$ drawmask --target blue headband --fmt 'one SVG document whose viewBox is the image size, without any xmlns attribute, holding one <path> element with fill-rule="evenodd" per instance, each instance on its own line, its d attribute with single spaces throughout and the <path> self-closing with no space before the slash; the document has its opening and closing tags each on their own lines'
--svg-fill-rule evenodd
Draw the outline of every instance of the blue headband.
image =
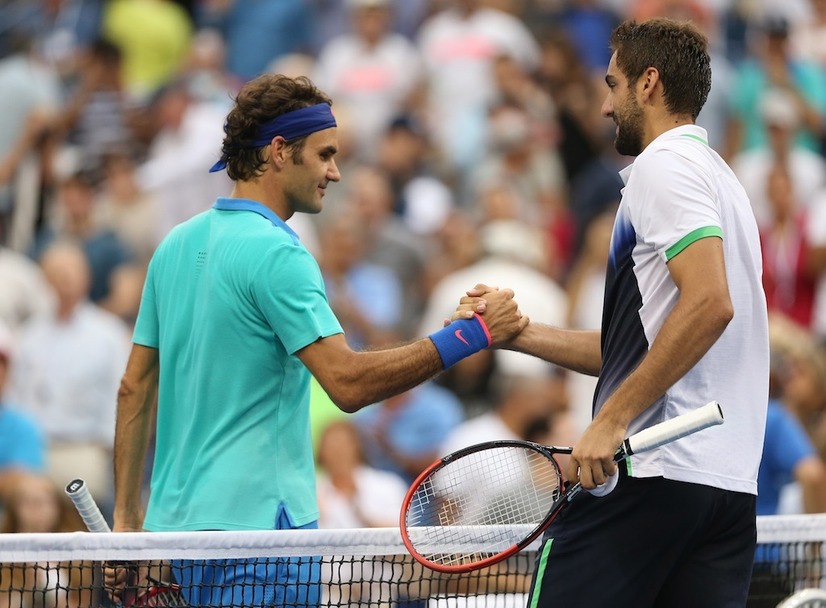
<svg viewBox="0 0 826 608">
<path fill-rule="evenodd" d="M 312 133 L 338 126 L 332 113 L 330 105 L 326 103 L 320 103 L 315 105 L 298 109 L 280 115 L 260 126 L 257 136 L 246 148 L 257 148 L 269 145 L 275 136 L 281 136 L 288 142 Z M 210 173 L 225 169 L 227 165 L 228 155 L 224 153 L 220 160 L 209 169 Z"/>
</svg>

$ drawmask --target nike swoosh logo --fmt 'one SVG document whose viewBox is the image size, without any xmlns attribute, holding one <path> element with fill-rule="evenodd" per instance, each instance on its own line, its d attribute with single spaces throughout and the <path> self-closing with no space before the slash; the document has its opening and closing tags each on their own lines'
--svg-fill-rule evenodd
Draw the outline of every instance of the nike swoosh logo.
<svg viewBox="0 0 826 608">
<path fill-rule="evenodd" d="M 454 333 L 455 336 L 466 345 L 469 346 L 469 342 L 462 336 L 462 331 L 461 329 L 457 329 Z"/>
</svg>

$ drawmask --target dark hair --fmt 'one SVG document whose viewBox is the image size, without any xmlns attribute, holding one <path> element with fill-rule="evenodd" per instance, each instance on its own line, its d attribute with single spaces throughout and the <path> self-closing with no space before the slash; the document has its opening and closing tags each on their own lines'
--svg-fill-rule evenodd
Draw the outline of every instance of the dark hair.
<svg viewBox="0 0 826 608">
<path fill-rule="evenodd" d="M 249 144 L 256 139 L 260 126 L 276 117 L 288 112 L 321 103 L 333 104 L 331 99 L 319 89 L 306 77 L 291 78 L 283 75 L 265 74 L 246 83 L 237 94 L 234 106 L 228 114 L 225 126 L 225 135 L 222 147 L 222 153 L 227 159 L 227 173 L 232 180 L 248 180 L 262 174 L 266 163 L 266 158 L 262 153 L 263 147 L 249 148 Z M 298 163 L 307 136 L 289 142 L 293 160 Z"/>
<path fill-rule="evenodd" d="M 94 40 L 90 43 L 88 49 L 91 56 L 110 66 L 117 66 L 122 62 L 123 53 L 120 47 L 112 41 L 106 38 L 101 37 Z"/>
<path fill-rule="evenodd" d="M 706 38 L 691 22 L 680 22 L 664 18 L 656 18 L 639 23 L 632 20 L 624 22 L 615 29 L 611 37 L 611 49 L 617 53 L 616 64 L 631 84 L 636 82 L 650 66 L 657 69 L 663 86 L 665 106 L 670 112 L 677 115 L 689 115 L 695 120 L 706 101 L 711 85 L 711 70 Z"/>
</svg>

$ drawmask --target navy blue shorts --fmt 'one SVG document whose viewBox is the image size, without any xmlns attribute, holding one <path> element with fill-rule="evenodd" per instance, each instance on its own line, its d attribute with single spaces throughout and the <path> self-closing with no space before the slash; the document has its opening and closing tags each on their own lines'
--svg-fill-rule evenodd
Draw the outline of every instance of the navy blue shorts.
<svg viewBox="0 0 826 608">
<path fill-rule="evenodd" d="M 755 553 L 756 533 L 755 497 L 749 494 L 727 491 L 706 486 L 655 478 L 633 478 L 622 475 L 615 490 L 607 496 L 598 498 L 584 492 L 563 511 L 546 531 L 537 560 L 528 608 L 593 608 L 601 606 L 616 608 L 741 608 L 745 606 Z"/>
</svg>

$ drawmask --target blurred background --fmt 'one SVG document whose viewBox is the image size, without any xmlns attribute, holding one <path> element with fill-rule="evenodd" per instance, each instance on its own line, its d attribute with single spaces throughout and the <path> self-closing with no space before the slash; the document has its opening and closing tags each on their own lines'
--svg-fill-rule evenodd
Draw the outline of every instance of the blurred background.
<svg viewBox="0 0 826 608">
<path fill-rule="evenodd" d="M 767 434 L 767 512 L 826 511 L 826 354 L 826 0 L 347 0 L 1 0 L 0 7 L 0 488 L 7 532 L 67 529 L 58 506 L 63 491 L 44 492 L 43 479 L 59 490 L 73 477 L 84 476 L 105 511 L 112 505 L 111 455 L 116 397 L 147 264 L 157 244 L 174 225 L 206 209 L 232 189 L 227 175 L 206 173 L 220 154 L 223 120 L 240 85 L 264 71 L 307 76 L 332 97 L 339 130 L 341 182 L 328 190 L 322 215 L 293 217 L 290 223 L 320 263 L 330 300 L 354 348 L 377 348 L 438 330 L 465 290 L 480 282 L 513 289 L 524 313 L 534 321 L 573 328 L 599 328 L 609 239 L 622 185 L 617 172 L 632 160 L 615 154 L 613 122 L 600 116 L 611 30 L 623 20 L 666 16 L 693 21 L 710 39 L 714 86 L 698 121 L 748 191 L 763 238 L 766 295 L 772 314 L 772 406 L 779 430 Z M 427 464 L 450 449 L 494 438 L 521 438 L 572 445 L 590 420 L 593 380 L 517 354 L 482 351 L 419 388 L 345 418 L 314 385 L 312 405 L 323 526 L 394 526 L 405 485 Z"/>
</svg>

